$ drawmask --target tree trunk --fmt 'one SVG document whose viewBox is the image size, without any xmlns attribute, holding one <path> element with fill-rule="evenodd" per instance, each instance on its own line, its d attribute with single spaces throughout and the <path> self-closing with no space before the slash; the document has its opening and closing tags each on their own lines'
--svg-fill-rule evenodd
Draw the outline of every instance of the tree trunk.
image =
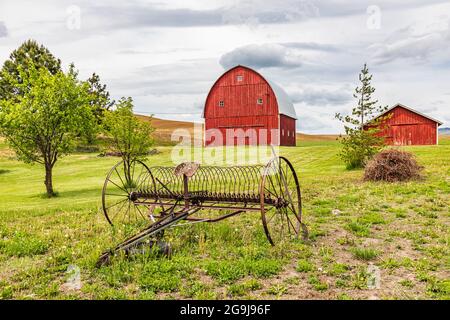
<svg viewBox="0 0 450 320">
<path fill-rule="evenodd" d="M 47 165 L 46 163 L 45 168 L 45 183 L 47 194 L 47 195 L 49 198 L 55 196 L 55 194 L 53 190 L 52 177 L 52 169 L 53 169 L 51 165 Z"/>
</svg>

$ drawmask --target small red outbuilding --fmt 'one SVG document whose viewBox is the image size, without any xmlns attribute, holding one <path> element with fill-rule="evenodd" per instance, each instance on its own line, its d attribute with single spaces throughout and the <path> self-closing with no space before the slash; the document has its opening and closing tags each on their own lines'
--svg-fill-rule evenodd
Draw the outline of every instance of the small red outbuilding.
<svg viewBox="0 0 450 320">
<path fill-rule="evenodd" d="M 382 121 L 380 125 L 382 129 L 379 134 L 385 138 L 386 144 L 399 146 L 410 145 L 433 145 L 438 144 L 438 127 L 443 123 L 439 121 L 401 104 L 397 104 L 376 117 L 386 116 L 386 120 Z"/>
<path fill-rule="evenodd" d="M 219 77 L 210 90 L 205 103 L 203 115 L 205 119 L 205 145 L 216 146 L 227 144 L 238 145 L 243 144 L 247 145 L 251 144 L 256 145 L 269 144 L 287 146 L 296 146 L 296 114 L 293 104 L 284 90 L 274 83 L 269 81 L 256 71 L 241 65 L 232 68 Z M 240 137 L 235 136 L 234 133 L 240 133 Z"/>
</svg>

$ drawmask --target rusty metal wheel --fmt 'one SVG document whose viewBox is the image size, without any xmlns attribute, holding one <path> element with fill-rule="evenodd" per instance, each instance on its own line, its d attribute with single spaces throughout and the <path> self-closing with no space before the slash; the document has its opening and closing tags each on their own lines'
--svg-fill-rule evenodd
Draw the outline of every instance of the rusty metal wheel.
<svg viewBox="0 0 450 320">
<path fill-rule="evenodd" d="M 152 182 L 153 178 L 149 169 L 146 164 L 138 160 L 133 160 L 128 167 L 123 160 L 113 166 L 107 175 L 102 192 L 102 204 L 103 212 L 107 220 L 111 225 L 126 224 L 138 224 L 148 220 L 147 212 L 149 207 L 136 203 L 134 192 L 138 190 L 145 190 Z"/>
<path fill-rule="evenodd" d="M 302 237 L 306 240 L 308 236 L 306 225 L 302 223 L 302 208 L 300 187 L 296 173 L 291 163 L 285 157 L 274 157 L 265 167 L 262 178 L 260 187 L 261 209 L 261 214 L 263 226 L 268 240 L 272 245 L 293 239 L 298 238 L 299 233 L 302 233 Z"/>
</svg>

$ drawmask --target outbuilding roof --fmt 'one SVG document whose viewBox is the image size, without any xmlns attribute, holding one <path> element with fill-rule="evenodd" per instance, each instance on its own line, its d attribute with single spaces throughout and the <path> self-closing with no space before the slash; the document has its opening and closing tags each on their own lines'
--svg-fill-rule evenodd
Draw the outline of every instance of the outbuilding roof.
<svg viewBox="0 0 450 320">
<path fill-rule="evenodd" d="M 437 125 L 441 125 L 444 124 L 440 121 L 422 113 L 408 107 L 402 104 L 398 103 L 397 103 L 379 115 L 378 115 L 373 119 L 376 119 L 384 115 L 392 110 L 397 107 L 400 107 L 408 110 L 414 113 L 418 114 L 435 122 L 439 124 Z"/>
</svg>

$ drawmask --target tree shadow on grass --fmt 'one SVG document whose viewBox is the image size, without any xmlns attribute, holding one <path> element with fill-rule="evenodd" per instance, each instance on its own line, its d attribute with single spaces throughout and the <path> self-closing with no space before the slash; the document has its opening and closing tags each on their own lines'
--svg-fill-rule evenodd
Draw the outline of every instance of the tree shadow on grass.
<svg viewBox="0 0 450 320">
<path fill-rule="evenodd" d="M 0 169 L 0 174 L 4 174 L 9 172 L 12 170 L 4 169 Z"/>
<path fill-rule="evenodd" d="M 89 198 L 100 199 L 101 197 L 101 187 L 94 187 L 92 188 L 78 189 L 72 190 L 60 191 L 56 190 L 55 193 L 56 195 L 53 197 L 48 197 L 45 191 L 44 192 L 45 188 L 43 188 L 43 192 L 34 194 L 29 197 L 31 198 L 52 199 L 75 199 L 77 198 L 85 200 L 85 198 Z"/>
</svg>

